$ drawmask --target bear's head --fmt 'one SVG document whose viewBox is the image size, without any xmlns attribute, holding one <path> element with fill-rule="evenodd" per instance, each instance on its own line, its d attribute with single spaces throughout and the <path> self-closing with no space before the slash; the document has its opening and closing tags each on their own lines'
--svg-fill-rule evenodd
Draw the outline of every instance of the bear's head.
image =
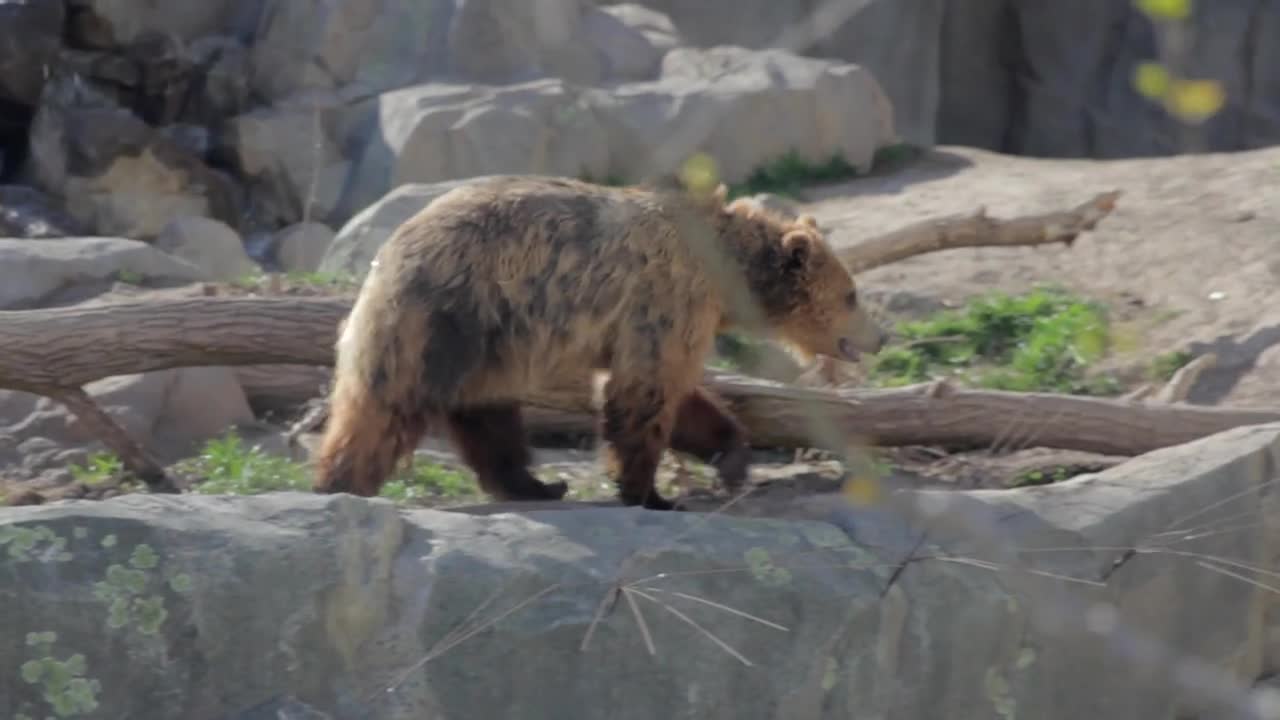
<svg viewBox="0 0 1280 720">
<path fill-rule="evenodd" d="M 824 355 L 851 361 L 857 361 L 861 354 L 878 352 L 887 341 L 887 335 L 871 316 L 860 300 L 854 278 L 826 240 L 813 217 L 805 214 L 793 219 L 764 210 L 748 200 L 740 199 L 723 206 L 723 225 L 728 241 L 737 248 L 744 267 L 748 288 L 763 315 L 764 322 L 780 339 L 805 355 Z"/>
</svg>

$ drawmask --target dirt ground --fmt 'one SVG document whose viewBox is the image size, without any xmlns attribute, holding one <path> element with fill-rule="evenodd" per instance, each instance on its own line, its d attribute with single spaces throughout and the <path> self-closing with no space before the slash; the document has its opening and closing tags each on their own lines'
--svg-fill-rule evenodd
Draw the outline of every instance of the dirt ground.
<svg viewBox="0 0 1280 720">
<path fill-rule="evenodd" d="M 1110 361 L 1113 368 L 1134 376 L 1157 354 L 1176 350 L 1217 353 L 1219 362 L 1193 388 L 1188 402 L 1211 405 L 1276 406 L 1280 398 L 1280 250 L 1280 148 L 1242 153 L 1108 161 L 1027 159 L 968 149 L 941 147 L 892 172 L 810 190 L 801 208 L 815 215 L 837 245 L 847 245 L 917 221 L 985 207 L 991 216 L 1004 217 L 1066 209 L 1111 188 L 1123 191 L 1117 209 L 1094 230 L 1067 247 L 961 249 L 921 256 L 871 271 L 858 278 L 861 287 L 889 321 L 963 303 L 969 297 L 992 290 L 1016 293 L 1047 282 L 1108 303 L 1129 348 Z M 1063 465 L 1075 473 L 1100 469 L 1116 459 L 1031 449 L 1000 458 L 981 453 L 944 457 L 927 449 L 902 449 L 887 454 L 896 481 L 958 488 L 1006 486 L 1029 467 Z M 839 469 L 830 461 L 800 460 L 779 453 L 761 453 L 752 480 L 757 489 L 732 512 L 759 515 L 801 496 L 840 491 Z M 539 449 L 540 473 L 569 480 L 575 499 L 610 501 L 612 493 L 591 450 Z M 698 492 L 708 479 L 695 468 L 685 490 L 693 489 L 692 508 L 711 509 L 724 501 Z M 447 447 L 432 439 L 428 453 L 450 460 Z M 682 476 L 668 459 L 661 474 L 664 482 Z M 23 491 L 21 486 L 8 487 L 10 498 Z M 275 438 L 261 436 L 266 445 L 280 446 Z M 314 443 L 314 435 L 301 438 L 304 446 Z"/>
<path fill-rule="evenodd" d="M 1031 159 L 945 146 L 892 175 L 862 179 L 813 191 L 806 208 L 829 228 L 834 243 L 847 244 L 932 216 L 971 212 L 984 205 L 991 216 L 1004 217 L 1065 209 L 1111 188 L 1124 191 L 1117 208 L 1095 231 L 1082 236 L 1070 247 L 961 249 L 920 256 L 868 272 L 858 281 L 884 298 L 889 309 L 960 303 L 970 295 L 995 289 L 1016 293 L 1039 283 L 1058 283 L 1074 292 L 1107 301 L 1132 335 L 1135 362 L 1166 351 L 1215 352 L 1218 365 L 1203 375 L 1188 400 L 1207 405 L 1275 406 L 1280 398 L 1280 254 L 1280 148 L 1238 153 L 1104 161 Z"/>
</svg>

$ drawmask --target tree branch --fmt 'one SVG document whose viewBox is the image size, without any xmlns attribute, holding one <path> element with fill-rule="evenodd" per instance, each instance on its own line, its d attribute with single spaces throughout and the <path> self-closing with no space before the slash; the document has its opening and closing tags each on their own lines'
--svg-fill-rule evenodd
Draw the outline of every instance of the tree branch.
<svg viewBox="0 0 1280 720">
<path fill-rule="evenodd" d="M 152 492 L 177 493 L 178 489 L 161 465 L 80 387 L 48 387 L 41 393 L 62 403 L 82 422 L 89 433 L 100 440 L 118 457 L 125 468 L 147 485 Z"/>
<path fill-rule="evenodd" d="M 846 248 L 840 254 L 853 273 L 862 272 L 917 255 L 955 248 L 993 246 L 1034 246 L 1061 242 L 1070 246 L 1081 233 L 1092 229 L 1113 210 L 1122 192 L 1115 190 L 1100 194 L 1073 209 L 1007 219 L 993 219 L 986 215 L 985 208 L 979 208 L 974 214 L 928 219 Z"/>
</svg>

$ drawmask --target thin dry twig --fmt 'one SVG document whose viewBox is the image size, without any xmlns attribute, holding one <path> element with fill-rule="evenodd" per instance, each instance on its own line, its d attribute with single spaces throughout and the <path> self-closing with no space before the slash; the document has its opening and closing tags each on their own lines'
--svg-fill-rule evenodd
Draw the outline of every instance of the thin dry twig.
<svg viewBox="0 0 1280 720">
<path fill-rule="evenodd" d="M 634 594 L 651 601 L 663 608 L 701 633 L 726 652 L 747 666 L 753 666 L 752 662 L 709 630 L 669 604 L 665 603 L 642 591 L 634 588 L 629 588 L 623 591 L 629 596 Z"/>
<path fill-rule="evenodd" d="M 632 595 L 635 591 L 624 586 L 621 590 L 622 595 L 627 602 L 634 616 L 643 640 L 648 651 L 651 656 L 656 656 L 656 648 L 646 622 L 641 612 Z"/>
</svg>

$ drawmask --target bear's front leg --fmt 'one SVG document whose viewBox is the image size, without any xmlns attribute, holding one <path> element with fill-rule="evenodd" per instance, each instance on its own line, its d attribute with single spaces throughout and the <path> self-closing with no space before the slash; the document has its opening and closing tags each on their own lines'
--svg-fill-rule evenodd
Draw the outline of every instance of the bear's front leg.
<svg viewBox="0 0 1280 720">
<path fill-rule="evenodd" d="M 641 506 L 647 509 L 660 510 L 678 509 L 676 505 L 659 494 L 655 486 L 656 471 L 674 424 L 678 403 L 654 383 L 654 379 L 632 380 L 615 375 L 605 384 L 605 398 L 602 409 L 601 430 L 617 487 L 619 500 L 626 506 Z"/>
<path fill-rule="evenodd" d="M 706 388 L 698 387 L 684 397 L 680 404 L 668 444 L 672 450 L 688 454 L 716 468 L 722 485 L 731 492 L 737 492 L 746 481 L 750 465 L 750 446 L 745 428 L 717 400 Z"/>
</svg>

